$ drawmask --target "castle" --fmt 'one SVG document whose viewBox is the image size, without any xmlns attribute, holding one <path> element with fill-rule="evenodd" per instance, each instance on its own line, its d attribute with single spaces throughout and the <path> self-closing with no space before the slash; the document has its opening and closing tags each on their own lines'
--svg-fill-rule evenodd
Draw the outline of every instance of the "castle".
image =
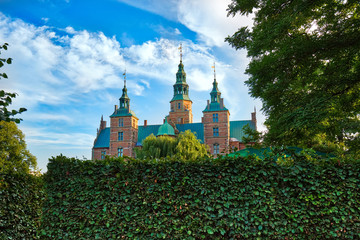
<svg viewBox="0 0 360 240">
<path fill-rule="evenodd" d="M 126 85 L 126 74 L 124 80 L 124 85 L 120 99 L 120 106 L 115 105 L 114 113 L 110 117 L 110 127 L 106 127 L 106 121 L 101 117 L 100 125 L 92 150 L 92 159 L 103 159 L 106 155 L 115 156 L 127 156 L 136 157 L 134 148 L 140 147 L 143 140 L 148 136 L 152 134 L 156 136 L 166 135 L 173 136 L 183 131 L 190 130 L 194 133 L 201 142 L 209 146 L 211 154 L 215 155 L 227 153 L 232 149 L 242 149 L 246 146 L 241 142 L 244 135 L 243 131 L 243 127 L 247 125 L 256 130 L 257 126 L 256 117 L 256 110 L 251 115 L 251 120 L 229 121 L 230 111 L 224 106 L 224 101 L 219 90 L 214 67 L 214 76 L 213 87 L 203 113 L 202 121 L 199 123 L 193 123 L 192 102 L 189 97 L 189 86 L 186 81 L 186 75 L 181 54 L 180 61 L 176 75 L 176 81 L 173 87 L 174 95 L 170 102 L 170 110 L 169 114 L 162 125 L 148 125 L 146 119 L 141 127 L 138 124 L 138 119 L 135 114 L 130 108 L 130 98 L 128 97 Z"/>
</svg>

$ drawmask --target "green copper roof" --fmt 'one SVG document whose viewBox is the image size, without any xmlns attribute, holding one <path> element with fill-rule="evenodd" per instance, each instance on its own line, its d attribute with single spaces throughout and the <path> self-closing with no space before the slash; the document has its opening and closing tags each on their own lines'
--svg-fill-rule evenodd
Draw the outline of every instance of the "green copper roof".
<svg viewBox="0 0 360 240">
<path fill-rule="evenodd" d="M 214 74 L 213 88 L 211 92 L 210 93 L 211 99 L 210 104 L 207 105 L 203 112 L 222 111 L 228 111 L 228 110 L 223 104 L 223 102 L 221 102 L 221 93 L 218 88 L 218 84 Z"/>
<path fill-rule="evenodd" d="M 218 84 L 215 77 L 214 76 L 213 87 L 213 88 L 211 92 L 210 91 L 211 99 L 212 104 L 214 102 L 218 102 L 219 104 L 220 100 L 221 93 L 218 88 Z"/>
<path fill-rule="evenodd" d="M 235 138 L 239 141 L 242 142 L 242 139 L 245 135 L 243 131 L 243 127 L 248 124 L 249 124 L 250 128 L 255 130 L 255 124 L 253 121 L 249 120 L 241 120 L 239 121 L 230 121 L 230 138 Z"/>
<path fill-rule="evenodd" d="M 186 74 L 184 70 L 184 66 L 182 63 L 182 61 L 181 60 L 178 68 L 178 72 L 176 74 L 176 82 L 173 86 L 173 88 L 174 94 L 172 99 L 170 102 L 177 100 L 189 100 L 191 101 L 188 95 L 189 91 L 189 87 L 187 83 L 186 82 Z"/>
<path fill-rule="evenodd" d="M 176 74 L 176 83 L 186 83 L 186 74 L 184 70 L 184 66 L 181 60 L 180 63 L 178 66 L 178 72 Z"/>
<path fill-rule="evenodd" d="M 185 132 L 187 130 L 191 130 L 195 135 L 200 141 L 202 144 L 204 141 L 204 128 L 202 123 L 190 123 L 186 124 L 176 124 L 176 128 L 180 131 L 178 132 Z"/>
<path fill-rule="evenodd" d="M 138 145 L 140 144 L 141 146 L 142 141 L 148 136 L 152 134 L 153 134 L 155 137 L 158 132 L 158 128 L 159 129 L 161 125 L 149 125 L 145 126 L 138 126 Z"/>
<path fill-rule="evenodd" d="M 171 100 L 170 102 L 177 100 L 187 100 L 191 101 L 189 97 L 187 96 L 189 95 L 184 95 L 180 94 L 182 95 L 178 94 L 180 95 L 175 95 Z"/>
<path fill-rule="evenodd" d="M 230 138 L 235 138 L 241 142 L 244 135 L 243 131 L 243 127 L 248 123 L 252 129 L 255 129 L 255 123 L 250 120 L 243 120 L 241 121 L 230 121 Z M 189 123 L 187 124 L 177 124 L 176 127 L 179 131 L 179 132 L 183 132 L 187 130 L 191 130 L 197 137 L 201 142 L 204 142 L 204 128 L 202 123 Z M 163 125 L 149 125 L 145 126 L 138 126 L 138 141 L 137 145 L 141 145 L 141 142 L 148 136 L 152 134 L 157 135 L 160 129 L 159 128 Z M 100 133 L 94 145 L 94 148 L 108 148 L 110 140 L 110 128 L 104 128 Z"/>
<path fill-rule="evenodd" d="M 164 135 L 175 136 L 175 131 L 173 127 L 167 122 L 167 118 L 165 118 L 165 123 L 161 125 L 156 136 L 160 136 Z"/>
<path fill-rule="evenodd" d="M 120 109 L 122 108 L 118 109 L 115 111 L 114 112 L 110 117 L 110 118 L 113 117 L 117 117 L 132 116 L 136 117 L 135 113 L 133 111 L 129 109 L 124 108 Z"/>
<path fill-rule="evenodd" d="M 221 107 L 220 103 L 216 102 L 211 102 L 209 105 L 209 109 L 207 105 L 206 108 L 202 111 L 205 112 L 220 111 L 228 111 L 228 110 L 224 105 L 221 109 Z"/>
<path fill-rule="evenodd" d="M 96 140 L 95 145 L 94 143 L 94 148 L 109 148 L 110 136 L 110 127 L 103 129 L 100 133 Z"/>
</svg>

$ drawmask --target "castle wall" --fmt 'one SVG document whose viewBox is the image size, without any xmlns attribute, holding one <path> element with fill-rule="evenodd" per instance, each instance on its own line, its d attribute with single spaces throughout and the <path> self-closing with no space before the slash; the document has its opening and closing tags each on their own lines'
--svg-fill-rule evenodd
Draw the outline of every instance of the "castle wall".
<svg viewBox="0 0 360 240">
<path fill-rule="evenodd" d="M 169 113 L 168 121 L 173 123 L 176 124 L 181 124 L 192 123 L 193 121 L 192 106 L 192 102 L 188 100 L 176 100 L 171 102 L 171 109 Z M 180 108 L 179 110 L 178 105 L 180 102 Z"/>
<path fill-rule="evenodd" d="M 123 117 L 112 117 L 110 120 L 110 156 L 118 156 L 121 152 L 123 156 L 128 156 L 135 157 L 135 153 L 133 150 L 137 142 L 138 134 L 138 119 L 132 116 L 127 116 Z M 123 125 L 119 127 L 119 119 L 123 119 Z M 121 135 L 122 139 L 119 139 L 119 133 L 123 133 Z"/>
<path fill-rule="evenodd" d="M 92 160 L 101 160 L 102 158 L 102 153 L 105 152 L 106 152 L 106 155 L 109 155 L 110 153 L 109 148 L 93 148 L 92 151 Z"/>
<path fill-rule="evenodd" d="M 229 116 L 230 115 L 228 111 L 218 111 L 216 112 L 204 112 L 203 119 L 202 117 L 202 122 L 204 126 L 204 141 L 210 148 L 211 154 L 215 155 L 220 154 L 225 154 L 229 152 L 230 127 Z M 219 144 L 219 150 L 217 154 L 214 154 L 214 144 Z M 213 114 L 218 114 L 218 121 L 216 122 L 213 121 Z M 218 128 L 218 136 L 214 136 L 214 128 Z"/>
</svg>

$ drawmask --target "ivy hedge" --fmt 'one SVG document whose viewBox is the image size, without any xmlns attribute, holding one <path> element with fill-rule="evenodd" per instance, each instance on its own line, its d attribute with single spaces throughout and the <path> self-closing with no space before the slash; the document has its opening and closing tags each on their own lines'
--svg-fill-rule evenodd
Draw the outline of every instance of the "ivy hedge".
<svg viewBox="0 0 360 240">
<path fill-rule="evenodd" d="M 47 197 L 44 206 L 39 235 L 43 239 L 232 239 L 360 239 L 360 194 L 358 190 L 360 183 L 360 164 L 355 162 L 347 164 L 334 162 L 323 164 L 301 156 L 292 156 L 293 164 L 279 164 L 279 160 L 273 157 L 267 157 L 263 160 L 224 157 L 216 160 L 205 160 L 186 162 L 179 160 L 142 161 L 117 159 L 101 161 L 83 161 L 60 156 L 50 160 L 45 178 Z"/>
<path fill-rule="evenodd" d="M 5 173 L 1 171 L 0 176 L 0 239 L 37 239 L 37 232 L 39 225 L 42 212 L 42 203 L 44 199 L 44 195 L 42 178 L 25 173 L 9 172 Z"/>
</svg>

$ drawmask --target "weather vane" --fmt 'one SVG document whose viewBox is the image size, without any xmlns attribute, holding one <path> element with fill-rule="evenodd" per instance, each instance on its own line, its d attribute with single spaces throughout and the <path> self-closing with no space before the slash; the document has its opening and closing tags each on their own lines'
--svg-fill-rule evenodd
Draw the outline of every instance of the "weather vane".
<svg viewBox="0 0 360 240">
<path fill-rule="evenodd" d="M 216 79 L 216 75 L 215 64 L 215 60 L 212 67 L 214 70 L 214 81 Z"/>
<path fill-rule="evenodd" d="M 124 85 L 126 88 L 126 67 L 123 74 L 124 78 Z"/>
<path fill-rule="evenodd" d="M 182 43 L 180 43 L 180 47 L 178 48 L 180 52 L 180 62 L 182 62 Z"/>
</svg>

